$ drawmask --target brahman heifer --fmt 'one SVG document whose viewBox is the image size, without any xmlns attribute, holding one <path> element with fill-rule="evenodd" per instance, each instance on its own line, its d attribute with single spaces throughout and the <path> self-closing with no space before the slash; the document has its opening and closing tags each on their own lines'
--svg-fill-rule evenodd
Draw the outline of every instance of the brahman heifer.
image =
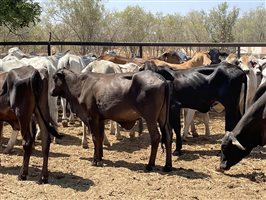
<svg viewBox="0 0 266 200">
<path fill-rule="evenodd" d="M 232 166 L 236 164 L 249 154 L 254 147 L 259 146 L 264 146 L 266 143 L 266 92 L 265 94 L 266 88 L 266 83 L 265 83 L 259 87 L 254 97 L 253 102 L 254 102 L 241 119 L 236 126 L 231 132 L 227 132 L 222 141 L 221 148 L 221 160 L 219 169 L 216 170 L 220 171 L 229 170 Z"/>
<path fill-rule="evenodd" d="M 48 94 L 49 90 L 49 89 L 53 83 L 52 76 L 56 70 L 56 69 L 50 60 L 46 57 L 36 56 L 38 57 L 28 58 L 23 58 L 19 60 L 16 58 L 11 59 L 3 62 L 0 68 L 1 71 L 9 71 L 13 69 L 28 66 L 32 66 L 39 71 L 42 79 L 45 83 L 48 82 L 48 87 L 49 87 L 46 91 L 48 95 L 48 102 L 50 115 L 53 121 L 53 125 L 57 128 L 58 114 L 57 102 L 57 98 L 53 97 L 52 97 Z M 13 131 L 6 148 L 3 153 L 9 153 L 13 148 L 15 144 L 18 133 L 17 131 Z M 56 137 L 55 139 L 56 143 L 58 141 Z M 40 130 L 37 134 L 37 135 L 40 134 Z"/>
<path fill-rule="evenodd" d="M 133 72 L 137 72 L 139 69 L 138 65 L 137 65 L 133 63 L 121 64 L 117 64 L 110 61 L 102 60 L 97 60 L 92 62 L 88 65 L 82 70 L 82 73 L 88 73 L 92 72 L 97 73 L 102 73 L 106 74 L 113 73 L 122 73 Z M 110 134 L 116 135 L 117 140 L 122 140 L 122 136 L 120 132 L 120 126 L 112 121 L 110 121 Z M 136 127 L 135 125 L 130 131 L 130 138 L 131 138 L 135 137 L 135 133 Z M 139 130 L 140 135 L 143 129 L 142 125 L 142 119 L 138 120 Z M 104 140 L 104 144 L 110 147 L 110 143 L 105 134 Z"/>
<path fill-rule="evenodd" d="M 24 151 L 22 168 L 18 178 L 21 180 L 26 180 L 28 173 L 28 167 L 35 135 L 30 130 L 30 125 L 33 114 L 34 114 L 41 129 L 42 133 L 42 141 L 43 163 L 41 174 L 39 181 L 41 183 L 47 183 L 48 179 L 48 157 L 50 145 L 50 137 L 49 133 L 57 137 L 60 137 L 55 129 L 51 124 L 52 121 L 49 113 L 48 106 L 47 95 L 48 85 L 42 81 L 40 74 L 37 70 L 30 66 L 26 66 L 20 68 L 14 69 L 8 72 L 5 72 L 0 75 L 6 77 L 4 82 L 2 82 L 0 94 L 0 104 L 1 108 L 0 115 L 0 122 L 5 121 L 11 125 L 13 129 L 21 132 L 23 140 L 22 143 Z"/>
<path fill-rule="evenodd" d="M 69 101 L 72 111 L 91 129 L 94 146 L 94 154 L 92 164 L 96 166 L 102 164 L 103 150 L 104 126 L 104 120 L 109 119 L 116 121 L 124 128 L 131 129 L 138 118 L 143 117 L 146 121 L 151 140 L 151 152 L 149 161 L 146 168 L 149 172 L 155 164 L 155 160 L 160 139 L 160 134 L 156 124 L 158 122 L 162 135 L 162 141 L 166 146 L 166 162 L 164 168 L 165 171 L 170 171 L 172 167 L 171 148 L 171 139 L 172 135 L 169 127 L 168 118 L 170 95 L 169 85 L 163 77 L 155 73 L 150 71 L 122 74 L 106 74 L 94 73 L 78 74 L 66 69 L 58 69 L 54 76 L 55 88 L 50 92 L 54 96 L 59 96 L 65 98 Z"/>
<path fill-rule="evenodd" d="M 240 107 L 239 105 L 242 88 L 244 85 L 244 101 L 246 97 L 247 78 L 245 72 L 239 67 L 228 63 L 224 63 L 202 67 L 198 67 L 185 70 L 178 70 L 174 71 L 167 68 L 159 68 L 151 63 L 147 63 L 149 69 L 151 69 L 162 75 L 167 79 L 173 79 L 173 88 L 171 100 L 170 123 L 176 134 L 176 148 L 173 155 L 178 155 L 181 153 L 182 143 L 180 133 L 181 126 L 180 123 L 180 108 L 190 108 L 204 113 L 208 112 L 215 102 L 220 102 L 225 108 L 225 130 L 231 132 L 241 117 Z"/>
<path fill-rule="evenodd" d="M 79 56 L 68 53 L 65 54 L 65 55 L 60 58 L 58 62 L 57 69 L 66 68 L 71 70 L 77 73 L 81 73 L 82 70 L 86 67 L 84 62 L 82 58 Z M 70 109 L 70 114 L 69 119 L 68 119 L 66 114 L 67 109 L 66 108 L 67 104 L 65 99 L 61 99 L 62 108 L 63 112 L 62 120 L 62 124 L 64 127 L 68 126 L 68 120 L 69 122 L 70 123 L 74 123 L 74 116 Z"/>
</svg>

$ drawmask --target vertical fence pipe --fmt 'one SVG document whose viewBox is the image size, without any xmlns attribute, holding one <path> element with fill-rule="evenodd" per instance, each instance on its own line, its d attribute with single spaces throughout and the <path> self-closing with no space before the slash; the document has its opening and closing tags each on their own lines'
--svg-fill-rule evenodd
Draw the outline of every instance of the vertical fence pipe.
<svg viewBox="0 0 266 200">
<path fill-rule="evenodd" d="M 139 46 L 139 57 L 142 58 L 143 56 L 143 50 L 142 46 Z"/>
<path fill-rule="evenodd" d="M 241 48 L 239 45 L 237 48 L 237 57 L 240 58 Z"/>
</svg>

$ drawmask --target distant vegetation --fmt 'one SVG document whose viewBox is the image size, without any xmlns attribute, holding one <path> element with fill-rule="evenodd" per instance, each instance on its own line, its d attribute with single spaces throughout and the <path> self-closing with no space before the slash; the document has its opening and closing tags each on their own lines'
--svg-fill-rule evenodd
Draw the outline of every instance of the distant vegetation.
<svg viewBox="0 0 266 200">
<path fill-rule="evenodd" d="M 225 2 L 220 4 L 208 12 L 202 11 L 192 11 L 183 16 L 177 13 L 167 15 L 160 13 L 154 14 L 146 11 L 139 6 L 130 6 L 122 11 L 111 12 L 105 9 L 102 0 L 47 0 L 40 11 L 39 4 L 30 0 L 20 0 L 16 1 L 10 0 L 2 0 L 0 11 L 0 23 L 1 27 L 0 32 L 0 41 L 48 41 L 50 31 L 52 34 L 52 40 L 57 41 L 102 41 L 125 42 L 266 42 L 266 11 L 265 6 L 254 8 L 240 16 L 238 8 L 229 9 L 228 4 Z M 88 51 L 88 47 L 78 47 L 79 53 L 84 53 Z M 7 11 L 10 7 L 16 8 L 16 13 L 13 8 L 11 13 Z M 131 52 L 136 51 L 132 47 Z"/>
</svg>

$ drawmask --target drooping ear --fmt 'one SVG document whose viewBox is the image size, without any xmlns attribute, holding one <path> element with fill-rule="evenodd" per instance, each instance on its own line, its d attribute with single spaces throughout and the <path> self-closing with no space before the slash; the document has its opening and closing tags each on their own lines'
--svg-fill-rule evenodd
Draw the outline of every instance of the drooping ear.
<svg viewBox="0 0 266 200">
<path fill-rule="evenodd" d="M 236 146 L 240 149 L 244 151 L 246 150 L 245 147 L 243 147 L 239 141 L 238 141 L 236 137 L 231 134 L 230 135 L 230 139 L 232 140 L 232 144 Z"/>
<path fill-rule="evenodd" d="M 262 119 L 265 119 L 266 117 L 266 105 L 265 105 L 263 110 Z"/>
<path fill-rule="evenodd" d="M 63 79 L 65 78 L 65 75 L 63 70 L 61 70 L 56 73 L 58 77 L 58 78 Z"/>
</svg>

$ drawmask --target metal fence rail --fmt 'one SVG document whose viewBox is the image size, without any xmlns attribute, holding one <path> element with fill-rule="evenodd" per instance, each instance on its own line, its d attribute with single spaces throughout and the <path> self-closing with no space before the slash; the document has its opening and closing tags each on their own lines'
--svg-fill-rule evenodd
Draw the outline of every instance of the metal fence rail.
<svg viewBox="0 0 266 200">
<path fill-rule="evenodd" d="M 59 45 L 80 46 L 132 46 L 139 47 L 140 57 L 142 57 L 143 53 L 143 47 L 162 46 L 160 47 L 166 46 L 173 47 L 228 47 L 236 47 L 237 49 L 237 54 L 239 58 L 240 56 L 240 48 L 243 47 L 266 47 L 266 42 L 248 43 L 205 43 L 183 42 L 159 42 L 155 43 L 151 42 L 85 42 L 71 41 L 67 42 L 53 41 L 35 41 L 37 42 L 31 41 L 22 41 L 20 42 L 0 42 L 1 47 L 2 46 L 13 46 L 18 45 L 18 46 L 22 45 L 37 46 L 47 46 L 47 51 L 48 55 L 51 55 L 51 45 Z"/>
</svg>

